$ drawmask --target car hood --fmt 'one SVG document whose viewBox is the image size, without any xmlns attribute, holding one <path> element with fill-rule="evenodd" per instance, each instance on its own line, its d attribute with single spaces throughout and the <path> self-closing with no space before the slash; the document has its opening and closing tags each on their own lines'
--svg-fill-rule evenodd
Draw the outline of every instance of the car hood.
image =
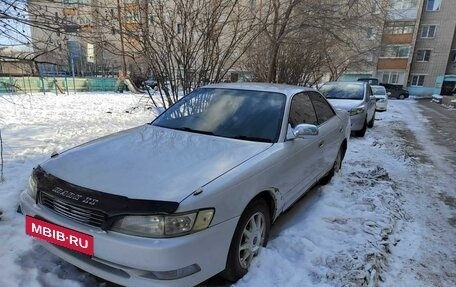
<svg viewBox="0 0 456 287">
<path fill-rule="evenodd" d="M 341 109 L 346 111 L 350 111 L 351 109 L 356 107 L 362 104 L 364 102 L 361 100 L 355 100 L 337 99 L 327 99 L 331 104 L 333 106 L 336 108 Z"/>
<path fill-rule="evenodd" d="M 50 159 L 41 165 L 44 171 L 70 183 L 87 188 L 134 199 L 141 199 L 171 201 L 180 202 L 194 191 L 252 157 L 270 147 L 272 143 L 263 143 L 238 140 L 174 130 L 146 125 L 109 136 L 78 146 Z"/>
</svg>

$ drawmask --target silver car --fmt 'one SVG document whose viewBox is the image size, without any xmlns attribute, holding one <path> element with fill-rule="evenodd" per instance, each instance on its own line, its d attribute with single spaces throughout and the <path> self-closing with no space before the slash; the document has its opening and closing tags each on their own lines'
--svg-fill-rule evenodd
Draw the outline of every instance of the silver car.
<svg viewBox="0 0 456 287">
<path fill-rule="evenodd" d="M 332 105 L 336 108 L 344 110 L 350 113 L 351 123 L 351 129 L 356 136 L 362 137 L 365 135 L 367 128 L 371 128 L 374 127 L 376 106 L 376 99 L 372 92 L 370 85 L 365 82 L 327 82 L 320 89 L 320 91 Z"/>
<path fill-rule="evenodd" d="M 197 89 L 168 109 L 151 123 L 102 138 L 55 155 L 34 169 L 27 190 L 21 194 L 21 208 L 26 217 L 26 233 L 35 237 L 51 252 L 82 269 L 113 282 L 127 286 L 193 286 L 221 272 L 225 278 L 235 281 L 246 273 L 253 258 L 267 242 L 271 224 L 309 189 L 318 182 L 326 182 L 340 169 L 350 133 L 350 120 L 347 113 L 335 110 L 320 93 L 312 89 L 295 86 L 247 83 L 243 84 L 216 84 Z"/>
</svg>

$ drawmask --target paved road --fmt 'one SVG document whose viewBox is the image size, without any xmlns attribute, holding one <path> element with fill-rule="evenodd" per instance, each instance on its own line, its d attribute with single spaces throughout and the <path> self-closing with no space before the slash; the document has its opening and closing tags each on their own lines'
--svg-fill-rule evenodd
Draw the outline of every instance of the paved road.
<svg viewBox="0 0 456 287">
<path fill-rule="evenodd" d="M 447 109 L 436 103 L 432 102 L 428 100 L 420 100 L 418 107 L 421 109 L 423 114 L 427 119 L 431 128 L 429 129 L 433 135 L 434 141 L 438 144 L 446 147 L 451 153 L 447 155 L 447 159 L 454 165 L 456 166 L 456 110 L 451 110 Z"/>
</svg>

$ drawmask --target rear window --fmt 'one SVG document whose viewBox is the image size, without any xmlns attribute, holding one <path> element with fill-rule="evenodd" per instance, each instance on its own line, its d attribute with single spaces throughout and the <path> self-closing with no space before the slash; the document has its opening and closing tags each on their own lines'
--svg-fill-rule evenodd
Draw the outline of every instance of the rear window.
<svg viewBox="0 0 456 287">
<path fill-rule="evenodd" d="M 364 85 L 355 83 L 330 83 L 324 85 L 320 88 L 320 92 L 328 99 L 364 99 Z"/>
<path fill-rule="evenodd" d="M 378 86 L 371 86 L 372 90 L 374 95 L 386 95 L 386 91 L 384 87 Z"/>
</svg>

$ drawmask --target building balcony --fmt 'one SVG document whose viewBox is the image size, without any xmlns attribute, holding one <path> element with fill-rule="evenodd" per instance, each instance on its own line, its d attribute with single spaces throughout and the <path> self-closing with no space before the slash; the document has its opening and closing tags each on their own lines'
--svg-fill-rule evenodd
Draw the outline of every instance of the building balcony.
<svg viewBox="0 0 456 287">
<path fill-rule="evenodd" d="M 408 58 L 381 58 L 378 60 L 377 69 L 380 70 L 403 70 L 407 68 Z"/>
<path fill-rule="evenodd" d="M 139 12 L 141 9 L 140 5 L 139 5 L 135 3 L 127 3 L 125 4 L 124 5 L 124 11 L 129 12 Z"/>
<path fill-rule="evenodd" d="M 129 23 L 124 23 L 124 25 L 123 25 L 125 30 L 129 32 L 131 32 L 138 31 L 140 27 L 139 23 L 135 22 L 131 22 Z"/>
<path fill-rule="evenodd" d="M 74 8 L 63 8 L 63 15 L 68 16 L 74 16 L 78 14 L 78 9 Z"/>
<path fill-rule="evenodd" d="M 411 33 L 409 34 L 383 34 L 382 39 L 382 43 L 386 43 L 390 44 L 394 43 L 399 44 L 407 44 L 412 43 L 413 39 L 413 34 Z"/>
<path fill-rule="evenodd" d="M 417 19 L 418 15 L 418 8 L 412 8 L 410 9 L 392 9 L 388 11 L 387 16 L 389 20 L 406 20 Z"/>
</svg>

